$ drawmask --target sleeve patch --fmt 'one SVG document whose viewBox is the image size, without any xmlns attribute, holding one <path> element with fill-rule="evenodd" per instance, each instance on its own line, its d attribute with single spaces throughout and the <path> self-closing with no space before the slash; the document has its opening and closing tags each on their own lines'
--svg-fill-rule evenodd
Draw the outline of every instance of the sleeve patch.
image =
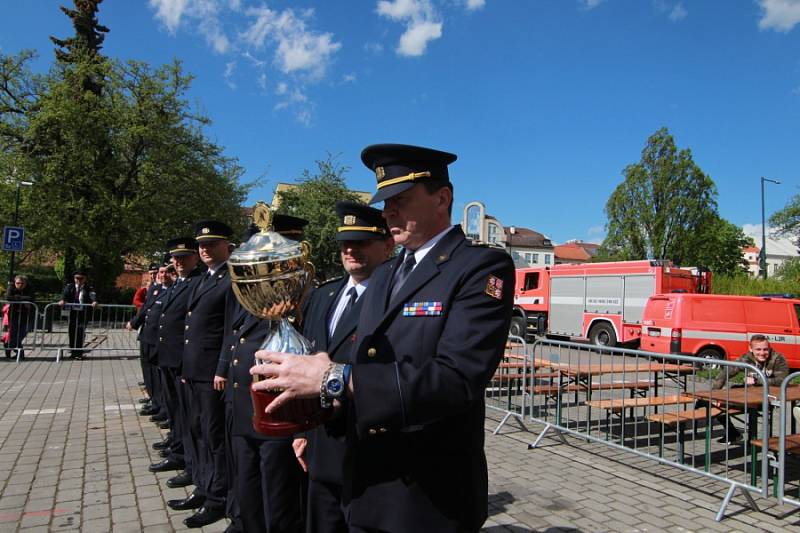
<svg viewBox="0 0 800 533">
<path fill-rule="evenodd" d="M 491 274 L 488 278 L 485 293 L 489 296 L 496 299 L 501 300 L 503 293 L 503 280 Z"/>
</svg>

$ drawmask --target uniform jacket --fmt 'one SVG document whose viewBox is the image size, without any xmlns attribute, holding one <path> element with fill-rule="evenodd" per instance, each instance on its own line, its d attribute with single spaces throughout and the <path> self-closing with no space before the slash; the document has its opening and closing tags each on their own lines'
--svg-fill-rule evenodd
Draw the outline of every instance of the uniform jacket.
<svg viewBox="0 0 800 533">
<path fill-rule="evenodd" d="M 355 333 L 359 315 L 364 299 L 364 295 L 358 299 L 351 310 L 340 318 L 333 338 L 329 338 L 328 323 L 341 293 L 347 286 L 349 278 L 345 277 L 321 285 L 311 294 L 305 307 L 303 322 L 303 335 L 314 343 L 314 351 L 324 351 L 329 353 L 332 361 L 340 363 L 349 363 L 355 340 Z M 307 456 L 309 463 L 309 474 L 313 480 L 342 485 L 342 471 L 345 453 L 344 431 L 334 423 L 316 428 L 306 433 L 308 441 Z"/>
<path fill-rule="evenodd" d="M 212 382 L 216 372 L 223 340 L 226 300 L 226 296 L 231 289 L 231 285 L 227 263 L 217 269 L 212 277 L 204 281 L 205 273 L 192 283 L 192 292 L 189 296 L 184 331 L 184 348 L 182 362 L 182 376 L 197 381 Z"/>
<path fill-rule="evenodd" d="M 509 255 L 499 250 L 469 245 L 459 227 L 452 228 L 420 261 L 395 298 L 389 301 L 392 272 L 402 263 L 403 255 L 373 272 L 365 295 L 357 332 L 357 347 L 353 356 L 354 395 L 348 409 L 349 427 L 342 502 L 349 507 L 348 524 L 388 531 L 478 531 L 487 517 L 488 495 L 487 466 L 484 451 L 484 390 L 501 359 L 510 321 L 514 288 L 514 266 Z"/>
<path fill-rule="evenodd" d="M 181 369 L 183 355 L 185 322 L 188 300 L 192 292 L 192 285 L 202 273 L 199 269 L 194 269 L 181 283 L 177 282 L 171 286 L 159 311 L 158 320 L 158 357 L 160 366 L 176 369 Z"/>
<path fill-rule="evenodd" d="M 153 282 L 148 286 L 145 298 L 144 303 L 130 321 L 131 324 L 134 329 L 140 329 L 145 323 L 151 307 L 161 294 L 163 290 L 161 284 Z M 140 331 L 139 340 L 145 341 Z"/>
<path fill-rule="evenodd" d="M 70 283 L 65 286 L 62 296 L 63 301 L 68 304 L 73 303 L 79 303 L 80 300 L 75 283 Z M 81 289 L 82 298 L 84 304 L 90 304 L 95 302 L 96 300 L 93 294 L 93 289 L 86 284 L 82 284 Z M 72 312 L 84 313 L 87 308 L 82 308 L 78 310 L 72 310 Z"/>
<path fill-rule="evenodd" d="M 226 296 L 226 306 L 224 326 L 224 336 L 215 376 L 227 377 L 230 372 L 231 361 L 235 347 L 239 344 L 241 339 L 240 332 L 246 318 L 250 315 L 234 295 L 233 290 L 230 290 Z M 231 388 L 226 386 L 224 397 L 226 402 L 232 401 Z"/>
<path fill-rule="evenodd" d="M 762 369 L 767 379 L 767 385 L 774 386 L 779 386 L 789 373 L 789 368 L 784 356 L 777 352 L 771 350 L 770 355 Z M 714 380 L 713 389 L 721 389 L 731 379 L 745 369 L 728 367 L 727 372 L 724 366 Z M 761 368 L 752 352 L 749 351 L 736 360 L 738 362 L 751 364 L 757 368 Z M 761 385 L 759 378 L 756 378 L 756 384 Z"/>
</svg>

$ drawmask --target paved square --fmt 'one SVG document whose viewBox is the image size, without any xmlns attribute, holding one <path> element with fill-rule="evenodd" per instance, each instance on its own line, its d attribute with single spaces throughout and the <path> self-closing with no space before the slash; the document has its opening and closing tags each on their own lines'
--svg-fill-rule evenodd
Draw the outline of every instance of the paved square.
<svg viewBox="0 0 800 533">
<path fill-rule="evenodd" d="M 167 489 L 164 483 L 171 473 L 151 474 L 146 466 L 160 459 L 149 445 L 161 439 L 163 431 L 136 412 L 141 397 L 139 356 L 131 352 L 96 351 L 87 360 L 55 362 L 51 348 L 43 352 L 29 350 L 25 362 L 0 359 L 0 531 L 172 532 L 185 530 L 182 521 L 190 512 L 176 512 L 166 507 L 166 500 L 186 496 L 188 489 Z M 511 419 L 496 437 L 487 430 L 486 447 L 490 472 L 490 517 L 485 530 L 493 532 L 554 531 L 755 531 L 800 530 L 800 514 L 790 507 L 777 507 L 774 500 L 756 499 L 763 512 L 746 510 L 742 496 L 735 496 L 727 518 L 720 523 L 713 521 L 727 486 L 598 444 L 592 444 L 568 437 L 566 443 L 547 437 L 540 449 L 526 449 L 541 428 L 526 422 L 528 433 Z M 490 410 L 486 428 L 494 428 L 500 417 Z M 224 531 L 225 522 L 220 522 L 201 531 Z"/>
</svg>

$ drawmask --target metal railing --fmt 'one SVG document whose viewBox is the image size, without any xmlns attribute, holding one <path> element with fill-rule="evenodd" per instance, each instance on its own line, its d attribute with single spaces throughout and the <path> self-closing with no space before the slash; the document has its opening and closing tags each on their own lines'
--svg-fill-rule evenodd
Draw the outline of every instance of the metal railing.
<svg viewBox="0 0 800 533">
<path fill-rule="evenodd" d="M 18 301 L 0 300 L 0 306 L 4 311 L 3 332 L 4 349 L 6 350 L 6 356 L 14 355 L 18 363 L 25 348 L 33 348 L 35 344 L 36 332 L 38 330 L 39 312 L 38 306 L 34 303 L 29 301 Z"/>
<path fill-rule="evenodd" d="M 56 302 L 45 305 L 40 322 L 43 326 L 38 329 L 37 345 L 41 350 L 56 349 L 56 360 L 60 361 L 64 352 L 70 352 L 74 355 L 81 355 L 90 352 L 125 352 L 138 353 L 138 345 L 135 332 L 127 331 L 124 326 L 136 315 L 136 308 L 131 305 L 101 304 L 65 304 L 61 306 Z"/>
<path fill-rule="evenodd" d="M 777 443 L 772 439 L 765 447 L 765 452 L 774 455 L 774 461 L 773 465 L 776 470 L 776 495 L 780 504 L 788 504 L 800 507 L 800 437 L 797 433 L 797 420 L 800 414 L 795 415 L 796 407 L 788 408 L 800 399 L 798 392 L 800 385 L 791 385 L 792 381 L 800 378 L 800 372 L 794 372 L 785 378 L 781 384 L 778 400 L 781 415 L 779 423 L 779 432 Z M 794 485 L 794 497 L 787 495 L 786 486 L 791 481 Z M 777 444 L 777 454 L 775 449 Z"/>
<path fill-rule="evenodd" d="M 528 371 L 527 345 L 521 337 L 509 336 L 505 352 L 496 372 L 492 377 L 485 390 L 485 403 L 487 408 L 503 413 L 503 417 L 492 433 L 496 435 L 509 419 L 514 418 L 522 425 L 524 422 L 527 391 L 525 391 L 526 378 Z"/>
<path fill-rule="evenodd" d="M 760 437 L 765 443 L 769 436 L 771 415 L 766 376 L 753 365 L 729 361 L 717 361 L 712 367 L 706 359 L 576 343 L 541 340 L 533 344 L 529 353 L 529 365 L 532 371 L 527 377 L 526 400 L 530 421 L 544 424 L 544 429 L 529 447 L 536 448 L 548 433 L 555 432 L 563 441 L 565 433 L 729 484 L 729 488 L 716 515 L 716 521 L 721 520 L 732 497 L 739 490 L 752 508 L 758 509 L 750 492 L 768 496 L 768 460 L 758 461 L 760 449 L 751 443 Z M 714 375 L 727 382 L 741 374 L 742 387 L 714 388 Z M 536 374 L 557 376 L 551 382 L 543 382 Z"/>
</svg>

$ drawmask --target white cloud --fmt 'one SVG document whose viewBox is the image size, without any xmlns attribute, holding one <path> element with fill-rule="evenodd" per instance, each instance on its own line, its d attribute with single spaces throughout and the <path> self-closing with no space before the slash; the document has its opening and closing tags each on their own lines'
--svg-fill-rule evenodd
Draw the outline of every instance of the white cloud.
<svg viewBox="0 0 800 533">
<path fill-rule="evenodd" d="M 252 55 L 249 51 L 246 51 L 241 55 L 252 62 L 254 66 L 258 67 L 259 68 L 263 67 L 267 64 L 266 63 L 265 61 L 260 60 Z"/>
<path fill-rule="evenodd" d="M 785 32 L 791 31 L 800 21 L 800 0 L 758 0 L 762 11 L 762 17 L 759 21 L 758 25 L 761 30 L 771 29 L 776 31 Z"/>
<path fill-rule="evenodd" d="M 332 33 L 318 33 L 308 29 L 305 20 L 313 16 L 313 10 L 305 10 L 298 15 L 290 8 L 279 12 L 263 7 L 246 9 L 246 14 L 255 19 L 248 29 L 240 35 L 243 41 L 257 49 L 263 48 L 268 41 L 276 43 L 275 61 L 281 71 L 286 74 L 295 73 L 305 73 L 318 80 L 323 76 L 333 54 L 341 48 L 341 44 L 334 41 Z"/>
<path fill-rule="evenodd" d="M 430 41 L 440 38 L 442 34 L 442 22 L 429 0 L 380 0 L 377 4 L 376 10 L 379 15 L 385 18 L 404 23 L 406 28 L 400 39 L 397 50 L 398 55 L 416 57 L 424 54 Z"/>
<path fill-rule="evenodd" d="M 232 80 L 237 65 L 235 60 L 230 62 L 226 63 L 226 67 L 223 76 L 224 79 L 229 88 L 236 90 L 238 85 Z"/>
<path fill-rule="evenodd" d="M 219 21 L 219 13 L 221 5 L 219 0 L 149 0 L 149 6 L 156 9 L 155 18 L 163 23 L 170 33 L 174 34 L 184 18 L 193 20 L 197 24 L 197 28 L 216 52 L 223 54 L 229 51 L 231 43 L 224 32 Z"/>
<path fill-rule="evenodd" d="M 276 90 L 276 94 L 281 95 L 286 94 L 288 91 L 288 87 L 287 83 L 283 82 L 279 82 L 277 85 Z"/>
<path fill-rule="evenodd" d="M 581 2 L 586 9 L 592 9 L 596 7 L 601 4 L 604 0 L 581 0 Z"/>
<path fill-rule="evenodd" d="M 258 77 L 257 79 L 257 83 L 260 88 L 265 91 L 267 88 L 267 78 L 266 74 L 262 72 Z"/>
<path fill-rule="evenodd" d="M 343 83 L 347 83 L 354 82 L 358 79 L 355 73 L 349 73 L 344 75 L 343 74 L 342 81 Z"/>
<path fill-rule="evenodd" d="M 485 0 L 466 0 L 466 6 L 467 10 L 472 11 L 482 9 L 485 5 Z"/>
<path fill-rule="evenodd" d="M 674 6 L 669 15 L 669 19 L 674 22 L 676 22 L 685 19 L 688 14 L 687 10 L 684 8 L 683 4 L 679 2 L 679 3 Z"/>
<path fill-rule="evenodd" d="M 375 54 L 380 54 L 383 50 L 383 46 L 381 43 L 373 42 L 368 42 L 364 44 L 364 49 L 369 52 Z"/>
</svg>

